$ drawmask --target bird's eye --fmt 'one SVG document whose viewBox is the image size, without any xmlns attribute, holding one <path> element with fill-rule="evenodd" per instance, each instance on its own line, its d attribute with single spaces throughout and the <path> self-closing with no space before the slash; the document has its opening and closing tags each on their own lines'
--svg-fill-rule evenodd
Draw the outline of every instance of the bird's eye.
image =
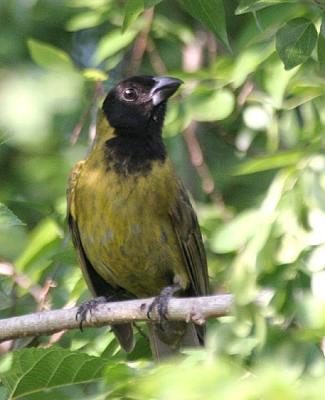
<svg viewBox="0 0 325 400">
<path fill-rule="evenodd" d="M 138 94 L 136 90 L 133 88 L 128 88 L 124 90 L 123 95 L 124 99 L 127 101 L 134 101 L 138 98 Z"/>
</svg>

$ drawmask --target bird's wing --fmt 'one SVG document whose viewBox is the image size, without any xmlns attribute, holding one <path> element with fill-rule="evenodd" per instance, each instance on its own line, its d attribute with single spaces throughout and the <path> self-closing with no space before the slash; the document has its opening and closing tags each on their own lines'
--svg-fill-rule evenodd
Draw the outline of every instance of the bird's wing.
<svg viewBox="0 0 325 400">
<path fill-rule="evenodd" d="M 70 175 L 67 193 L 67 219 L 69 228 L 74 246 L 77 252 L 78 259 L 85 279 L 89 288 L 94 296 L 106 295 L 102 292 L 110 288 L 97 273 L 88 259 L 83 248 L 77 223 L 76 201 L 75 201 L 77 184 L 84 165 L 84 161 L 79 161 L 74 167 Z"/>
<path fill-rule="evenodd" d="M 196 215 L 193 209 L 187 192 L 181 182 L 179 182 L 179 186 L 177 200 L 172 207 L 170 211 L 171 222 L 175 231 L 188 275 L 190 279 L 191 287 L 194 296 L 209 295 L 209 290 L 208 273 L 206 256 L 203 243 L 200 229 Z"/>
<path fill-rule="evenodd" d="M 116 290 L 107 283 L 96 271 L 88 259 L 81 242 L 79 231 L 77 223 L 75 201 L 76 188 L 78 180 L 84 164 L 84 161 L 80 161 L 74 167 L 70 175 L 67 193 L 67 216 L 68 224 L 74 246 L 77 252 L 79 263 L 81 267 L 83 275 L 89 288 L 94 296 L 112 296 L 112 300 L 115 298 Z M 128 352 L 132 350 L 134 346 L 132 327 L 128 322 L 127 324 L 119 324 L 111 327 L 117 337 L 122 347 Z"/>
</svg>

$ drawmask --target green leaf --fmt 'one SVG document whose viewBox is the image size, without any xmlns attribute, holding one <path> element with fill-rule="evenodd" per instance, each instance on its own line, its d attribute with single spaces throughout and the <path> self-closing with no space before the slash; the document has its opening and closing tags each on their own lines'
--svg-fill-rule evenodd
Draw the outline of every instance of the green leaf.
<svg viewBox="0 0 325 400">
<path fill-rule="evenodd" d="M 122 32 L 124 33 L 127 29 L 138 17 L 144 10 L 144 0 L 128 0 L 125 7 L 123 24 L 122 27 Z"/>
<path fill-rule="evenodd" d="M 323 19 L 321 25 L 319 34 L 318 39 L 317 48 L 319 67 L 320 65 L 320 70 L 323 72 L 325 72 L 325 19 Z"/>
<path fill-rule="evenodd" d="M 185 10 L 204 25 L 208 27 L 221 41 L 229 50 L 230 46 L 227 33 L 224 6 L 223 0 L 180 0 L 181 3 Z"/>
<path fill-rule="evenodd" d="M 9 394 L 9 398 L 16 398 L 46 391 L 49 389 L 61 387 L 69 385 L 96 381 L 102 377 L 102 372 L 109 362 L 109 360 L 91 356 L 80 352 L 74 352 L 58 348 L 46 349 L 41 349 L 32 348 L 13 352 L 13 362 L 9 371 L 0 374 L 0 377 Z"/>
<path fill-rule="evenodd" d="M 235 168 L 233 175 L 243 175 L 255 173 L 289 166 L 297 164 L 308 152 L 305 150 L 293 150 L 291 151 L 285 151 L 277 154 L 266 156 L 261 157 L 257 157 L 248 161 L 243 162 L 239 166 Z"/>
<path fill-rule="evenodd" d="M 7 208 L 4 204 L 0 203 L 0 226 L 1 228 L 6 227 L 21 225 L 25 225 L 11 210 Z"/>
<path fill-rule="evenodd" d="M 302 86 L 297 86 L 290 90 L 290 97 L 283 102 L 282 107 L 284 109 L 289 110 L 293 109 L 318 97 L 324 94 L 324 88 L 319 86 L 307 86 L 309 85 L 304 86 L 300 85 Z"/>
<path fill-rule="evenodd" d="M 52 219 L 48 218 L 41 221 L 41 222 L 34 230 L 30 238 L 28 245 L 15 263 L 18 268 L 24 268 L 35 259 L 44 248 L 53 242 L 60 237 L 61 233 L 59 228 L 57 224 Z"/>
<path fill-rule="evenodd" d="M 233 86 L 236 88 L 240 87 L 246 80 L 248 75 L 253 72 L 257 70 L 258 66 L 270 56 L 274 51 L 274 47 L 271 43 L 267 44 L 263 43 L 249 47 L 238 54 L 234 63 L 234 67 L 231 73 L 231 78 Z M 231 68 L 227 68 L 228 70 Z"/>
<path fill-rule="evenodd" d="M 292 3 L 297 1 L 295 0 L 241 0 L 235 11 L 235 14 L 238 15 L 250 12 L 254 12 L 273 5 L 285 3 Z"/>
<path fill-rule="evenodd" d="M 259 226 L 260 214 L 257 210 L 246 210 L 240 214 L 233 220 L 225 225 L 222 229 L 218 230 L 211 240 L 211 249 L 218 253 L 225 253 L 232 252 L 238 250 L 243 247 L 248 240 L 255 234 Z"/>
<path fill-rule="evenodd" d="M 9 296 L 4 293 L 0 291 L 0 310 L 4 310 L 8 308 L 13 306 L 13 300 Z"/>
<path fill-rule="evenodd" d="M 153 7 L 159 4 L 162 0 L 144 0 L 145 9 L 152 7 Z"/>
<path fill-rule="evenodd" d="M 276 37 L 276 49 L 287 70 L 291 69 L 300 64 L 304 63 L 310 56 L 316 44 L 317 38 L 317 32 L 315 26 L 310 20 L 303 18 L 295 18 L 290 21 L 277 32 Z"/>
<path fill-rule="evenodd" d="M 58 70 L 75 70 L 73 63 L 68 54 L 62 50 L 55 47 L 46 43 L 33 39 L 28 39 L 27 42 L 28 47 L 31 57 L 36 64 L 42 67 L 47 69 Z"/>
<path fill-rule="evenodd" d="M 92 28 L 97 26 L 104 22 L 107 18 L 106 14 L 100 13 L 96 11 L 87 11 L 89 12 L 82 13 L 75 16 L 68 21 L 66 25 L 66 29 L 69 31 L 76 31 L 84 29 Z"/>
<path fill-rule="evenodd" d="M 233 110 L 235 105 L 235 101 L 233 93 L 227 89 L 223 89 L 219 90 L 215 90 L 203 91 L 194 92 L 187 100 L 186 104 L 188 107 L 192 118 L 198 121 L 212 121 L 221 120 L 226 118 L 230 115 Z"/>
<path fill-rule="evenodd" d="M 97 10 L 101 7 L 107 6 L 109 3 L 109 1 L 107 0 L 68 0 L 65 2 L 66 6 L 76 8 L 81 8 L 85 7 Z"/>
<path fill-rule="evenodd" d="M 156 5 L 162 1 L 163 0 L 127 0 L 126 7 L 125 5 L 124 18 L 122 28 L 122 30 L 123 34 L 132 24 L 139 16 L 145 9 L 150 8 Z"/>
<path fill-rule="evenodd" d="M 7 389 L 2 386 L 0 386 L 0 400 L 8 400 L 8 393 Z"/>
<path fill-rule="evenodd" d="M 137 32 L 133 30 L 129 30 L 122 34 L 119 28 L 115 30 L 111 31 L 102 38 L 99 43 L 95 53 L 93 57 L 93 62 L 97 65 L 109 57 L 114 55 L 129 45 L 133 40 L 136 36 Z"/>
<path fill-rule="evenodd" d="M 83 70 L 82 74 L 87 80 L 94 81 L 104 81 L 108 79 L 108 74 L 101 70 L 94 68 L 88 68 L 84 70 Z"/>
</svg>

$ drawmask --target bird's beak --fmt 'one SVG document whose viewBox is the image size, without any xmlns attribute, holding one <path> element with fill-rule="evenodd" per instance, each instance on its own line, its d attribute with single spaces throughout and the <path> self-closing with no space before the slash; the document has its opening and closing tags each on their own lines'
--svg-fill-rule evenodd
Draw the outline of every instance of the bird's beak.
<svg viewBox="0 0 325 400">
<path fill-rule="evenodd" d="M 183 82 L 183 81 L 175 78 L 169 77 L 154 77 L 155 84 L 151 91 L 151 94 L 153 105 L 156 106 L 162 102 L 165 101 L 174 94 L 179 87 Z"/>
</svg>

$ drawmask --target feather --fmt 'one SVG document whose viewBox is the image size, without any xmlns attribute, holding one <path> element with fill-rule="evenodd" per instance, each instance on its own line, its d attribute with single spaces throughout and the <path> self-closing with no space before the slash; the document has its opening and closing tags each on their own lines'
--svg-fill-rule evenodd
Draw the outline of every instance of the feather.
<svg viewBox="0 0 325 400">
<path fill-rule="evenodd" d="M 67 217 L 69 229 L 71 234 L 74 246 L 77 252 L 79 263 L 81 267 L 83 275 L 89 288 L 94 296 L 102 296 L 111 297 L 112 299 L 116 298 L 116 290 L 100 277 L 92 266 L 87 257 L 83 248 L 81 241 L 75 214 L 75 190 L 78 179 L 83 167 L 84 163 L 82 160 L 81 162 L 77 163 L 70 176 L 67 193 L 68 213 Z M 132 351 L 134 345 L 132 325 L 129 323 L 111 326 L 113 331 L 123 349 L 128 352 Z"/>
</svg>

